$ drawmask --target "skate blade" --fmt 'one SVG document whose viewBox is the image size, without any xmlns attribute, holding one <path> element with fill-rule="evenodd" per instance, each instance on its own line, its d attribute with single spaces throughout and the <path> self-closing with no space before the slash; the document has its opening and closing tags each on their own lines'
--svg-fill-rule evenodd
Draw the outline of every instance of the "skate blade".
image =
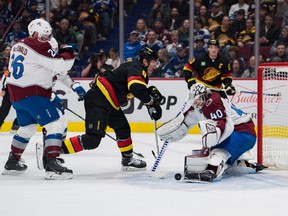
<svg viewBox="0 0 288 216">
<path fill-rule="evenodd" d="M 129 166 L 125 167 L 127 166 L 122 166 L 121 170 L 122 168 L 122 171 L 127 172 L 133 172 L 142 171 L 146 171 L 147 169 L 147 167 L 141 168 L 131 167 Z"/>
<path fill-rule="evenodd" d="M 23 171 L 10 170 L 6 170 L 6 168 L 2 173 L 2 175 L 6 175 L 15 176 L 20 175 L 25 172 L 25 170 Z"/>
<path fill-rule="evenodd" d="M 73 178 L 73 174 L 71 173 L 64 173 L 60 174 L 53 172 L 50 171 L 46 172 L 46 174 L 45 179 L 48 180 L 69 180 Z"/>
<path fill-rule="evenodd" d="M 44 169 L 43 162 L 43 147 L 44 147 L 42 143 L 36 143 L 36 156 L 37 166 L 39 170 L 43 170 Z"/>
</svg>

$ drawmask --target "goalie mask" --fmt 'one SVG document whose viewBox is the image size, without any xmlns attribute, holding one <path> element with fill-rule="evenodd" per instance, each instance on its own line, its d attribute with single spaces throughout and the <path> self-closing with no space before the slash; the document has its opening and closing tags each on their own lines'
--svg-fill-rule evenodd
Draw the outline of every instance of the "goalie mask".
<svg viewBox="0 0 288 216">
<path fill-rule="evenodd" d="M 189 94 L 189 100 L 192 105 L 195 109 L 201 109 L 208 98 L 210 97 L 211 93 L 210 89 L 209 89 L 202 84 L 200 83 L 195 83 L 191 88 Z"/>
<path fill-rule="evenodd" d="M 50 40 L 52 36 L 52 28 L 48 22 L 42 19 L 35 19 L 29 23 L 28 28 L 29 35 L 31 38 L 36 31 L 38 33 L 38 37 L 39 39 Z"/>
</svg>

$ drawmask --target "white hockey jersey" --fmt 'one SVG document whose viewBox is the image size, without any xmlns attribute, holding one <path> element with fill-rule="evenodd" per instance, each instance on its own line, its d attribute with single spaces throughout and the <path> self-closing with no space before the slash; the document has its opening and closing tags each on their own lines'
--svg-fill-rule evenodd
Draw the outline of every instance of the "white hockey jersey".
<svg viewBox="0 0 288 216">
<path fill-rule="evenodd" d="M 11 52 L 9 63 L 9 71 L 10 73 L 7 82 L 10 94 L 10 98 L 12 102 L 21 100 L 26 97 L 31 96 L 44 96 L 50 98 L 54 72 L 68 71 L 72 68 L 74 61 L 74 55 L 69 52 L 58 54 L 53 51 L 51 45 L 47 42 L 42 42 L 35 38 L 26 38 L 21 40 L 12 47 Z"/>
</svg>

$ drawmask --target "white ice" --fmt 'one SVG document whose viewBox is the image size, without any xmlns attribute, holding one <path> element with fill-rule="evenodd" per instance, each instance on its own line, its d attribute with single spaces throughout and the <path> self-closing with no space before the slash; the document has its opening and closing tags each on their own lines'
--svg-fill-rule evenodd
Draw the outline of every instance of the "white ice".
<svg viewBox="0 0 288 216">
<path fill-rule="evenodd" d="M 147 172 L 127 173 L 121 171 L 121 157 L 115 141 L 106 136 L 97 149 L 78 153 L 73 155 L 64 155 L 65 165 L 74 170 L 74 176 L 72 180 L 50 181 L 44 179 L 44 171 L 39 171 L 36 165 L 35 148 L 35 142 L 42 142 L 41 134 L 37 133 L 31 140 L 23 156 L 28 166 L 27 171 L 21 175 L 15 176 L 0 175 L 0 216 L 79 216 L 128 216 L 132 215 L 139 216 L 182 216 L 186 215 L 205 216 L 229 215 L 234 216 L 261 216 L 288 215 L 288 171 L 278 171 L 266 170 L 256 174 L 247 174 L 243 175 L 235 174 L 226 176 L 219 182 L 204 184 L 185 183 L 174 179 L 174 174 L 183 171 L 184 156 L 189 154 L 193 148 L 198 148 L 200 141 L 199 136 L 189 135 L 179 142 L 169 144 L 168 148 L 159 167 L 160 171 L 169 173 L 164 179 L 157 179 L 150 177 L 149 172 L 155 160 L 151 152 L 156 152 L 156 147 L 154 134 L 133 133 L 134 151 L 142 153 L 148 164 Z M 0 171 L 2 172 L 10 150 L 12 134 L 1 132 L 0 137 Z M 68 137 L 82 133 L 68 133 Z M 163 142 L 159 141 L 160 149 Z"/>
</svg>

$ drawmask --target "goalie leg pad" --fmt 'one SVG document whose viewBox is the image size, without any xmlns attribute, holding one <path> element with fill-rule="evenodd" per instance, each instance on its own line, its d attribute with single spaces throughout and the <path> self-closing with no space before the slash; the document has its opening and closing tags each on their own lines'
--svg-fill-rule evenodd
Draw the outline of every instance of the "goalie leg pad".
<svg viewBox="0 0 288 216">
<path fill-rule="evenodd" d="M 156 132 L 160 139 L 165 141 L 174 142 L 178 141 L 187 135 L 189 129 L 183 121 L 184 121 L 184 116 L 182 112 L 180 112 L 175 118 L 166 123 L 165 123 L 158 128 Z"/>
<path fill-rule="evenodd" d="M 189 155 L 185 156 L 184 169 L 184 173 L 196 173 L 204 171 L 207 168 L 209 160 L 209 155 L 205 155 L 201 154 L 202 150 L 193 150 L 191 155 Z"/>
</svg>

